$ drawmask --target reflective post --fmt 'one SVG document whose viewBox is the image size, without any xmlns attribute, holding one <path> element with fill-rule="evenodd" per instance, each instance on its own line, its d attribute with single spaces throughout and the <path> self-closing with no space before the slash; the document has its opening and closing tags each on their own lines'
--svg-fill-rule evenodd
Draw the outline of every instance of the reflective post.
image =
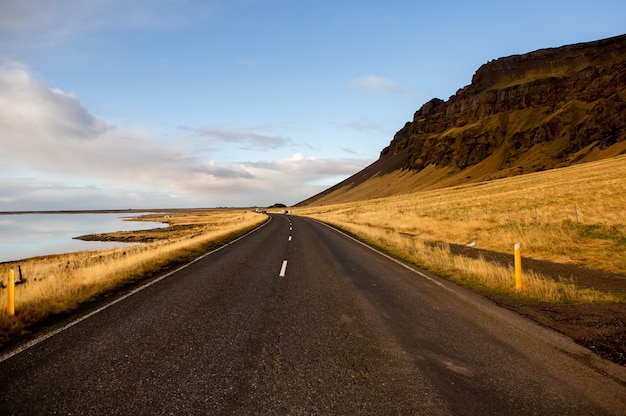
<svg viewBox="0 0 626 416">
<path fill-rule="evenodd" d="M 15 281 L 14 272 L 11 268 L 8 273 L 7 296 L 7 313 L 9 317 L 14 316 L 15 312 Z"/>
<path fill-rule="evenodd" d="M 521 258 L 520 243 L 516 243 L 514 247 L 514 253 L 515 275 L 515 287 L 517 291 L 523 287 L 522 278 L 522 265 Z"/>
</svg>

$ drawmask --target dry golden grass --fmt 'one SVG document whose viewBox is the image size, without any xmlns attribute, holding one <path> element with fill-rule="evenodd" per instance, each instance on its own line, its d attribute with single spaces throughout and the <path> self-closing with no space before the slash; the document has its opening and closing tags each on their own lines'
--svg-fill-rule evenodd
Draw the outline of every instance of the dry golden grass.
<svg viewBox="0 0 626 416">
<path fill-rule="evenodd" d="M 393 243 L 394 253 L 404 257 L 414 252 L 428 253 L 418 263 L 441 270 L 458 269 L 450 257 L 441 262 L 432 260 L 428 242 L 464 244 L 475 242 L 476 247 L 511 254 L 515 243 L 521 243 L 524 256 L 564 263 L 626 275 L 626 155 L 614 158 L 558 169 L 491 181 L 405 195 L 335 205 L 295 208 L 294 213 L 313 217 L 348 230 L 382 247 L 403 236 L 411 236 L 411 242 Z M 504 270 L 506 284 L 502 287 L 481 276 L 487 274 L 487 263 L 482 261 L 485 271 L 475 272 L 478 266 L 466 264 L 455 275 L 470 275 L 485 280 L 485 286 L 512 289 L 511 270 Z M 530 294 L 529 281 L 533 277 L 526 275 L 526 295 L 533 298 L 574 301 L 573 295 L 558 296 Z M 560 294 L 566 289 L 565 285 L 555 290 Z M 587 293 L 578 300 L 587 301 Z"/>
<path fill-rule="evenodd" d="M 10 318 L 6 313 L 6 291 L 0 291 L 0 337 L 13 333 L 52 314 L 72 310 L 85 301 L 127 282 L 154 274 L 175 264 L 190 260 L 231 238 L 257 226 L 266 220 L 266 216 L 240 210 L 215 210 L 199 212 L 173 213 L 146 216 L 145 220 L 160 220 L 174 225 L 174 231 L 168 235 L 160 231 L 161 239 L 137 246 L 98 251 L 72 253 L 32 258 L 15 263 L 6 263 L 1 265 L 2 280 L 6 281 L 8 269 L 15 269 L 16 276 L 19 265 L 28 283 L 16 286 L 16 315 Z M 179 227 L 193 223 L 196 227 Z"/>
</svg>

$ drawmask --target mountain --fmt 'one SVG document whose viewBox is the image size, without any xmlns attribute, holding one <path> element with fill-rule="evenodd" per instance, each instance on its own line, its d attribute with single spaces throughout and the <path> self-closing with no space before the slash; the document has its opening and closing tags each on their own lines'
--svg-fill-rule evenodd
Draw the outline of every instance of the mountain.
<svg viewBox="0 0 626 416">
<path fill-rule="evenodd" d="M 302 202 L 297 205 L 316 205 L 360 200 L 482 181 L 528 173 L 606 158 L 626 153 L 626 34 L 617 37 L 547 49 L 496 59 L 481 66 L 473 76 L 471 84 L 460 89 L 446 101 L 436 98 L 425 103 L 395 135 L 389 146 L 383 149 L 378 160 L 360 172 L 327 190 Z"/>
</svg>

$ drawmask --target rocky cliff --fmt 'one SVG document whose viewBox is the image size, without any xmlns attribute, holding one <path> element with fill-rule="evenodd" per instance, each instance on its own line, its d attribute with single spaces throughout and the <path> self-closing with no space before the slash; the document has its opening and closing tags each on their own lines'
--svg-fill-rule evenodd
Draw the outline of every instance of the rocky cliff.
<svg viewBox="0 0 626 416">
<path fill-rule="evenodd" d="M 541 50 L 526 54 L 497 59 L 480 67 L 473 76 L 471 84 L 461 89 L 447 101 L 434 99 L 423 105 L 414 116 L 395 136 L 390 145 L 382 151 L 381 158 L 409 149 L 403 168 L 419 171 L 431 164 L 462 169 L 477 164 L 498 153 L 499 162 L 494 176 L 506 176 L 512 172 L 528 172 L 567 165 L 580 160 L 595 148 L 604 149 L 626 139 L 626 35 L 599 41 Z M 542 154 L 527 154 L 534 151 Z"/>
<path fill-rule="evenodd" d="M 564 166 L 614 156 L 626 152 L 626 34 L 614 38 L 548 49 L 497 59 L 482 65 L 473 76 L 471 84 L 459 90 L 446 101 L 435 98 L 424 104 L 394 137 L 389 146 L 382 151 L 379 160 L 358 174 L 303 203 L 329 203 L 368 198 L 498 178 Z"/>
</svg>

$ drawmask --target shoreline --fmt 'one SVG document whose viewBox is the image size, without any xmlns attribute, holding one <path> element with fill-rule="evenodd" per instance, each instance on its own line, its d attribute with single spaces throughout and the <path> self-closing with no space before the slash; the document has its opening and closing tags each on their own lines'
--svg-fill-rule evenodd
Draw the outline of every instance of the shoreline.
<svg viewBox="0 0 626 416">
<path fill-rule="evenodd" d="M 184 211 L 177 214 L 173 212 L 99 210 L 101 211 L 63 211 L 4 213 L 0 214 L 2 221 L 0 228 L 0 235 L 3 239 L 0 243 L 0 264 L 25 261 L 30 258 L 36 258 L 85 251 L 98 251 L 131 246 L 143 242 L 139 239 L 127 239 L 129 233 L 151 229 L 153 234 L 159 229 L 166 229 L 169 225 L 166 217 L 177 215 L 188 215 Z M 110 236 L 120 233 L 127 238 L 109 238 Z M 94 235 L 101 235 L 105 238 L 93 238 Z M 147 238 L 143 241 L 149 241 L 153 239 Z M 89 234 L 92 238 L 84 238 Z"/>
<path fill-rule="evenodd" d="M 245 210 L 257 208 L 258 207 L 218 207 L 208 208 L 139 208 L 117 209 L 73 209 L 51 210 L 16 211 L 0 211 L 0 215 L 12 215 L 35 214 L 120 214 L 129 213 L 134 214 L 144 212 L 158 213 L 175 212 L 208 212 L 228 210 Z"/>
<path fill-rule="evenodd" d="M 191 212 L 221 210 L 226 208 L 170 208 L 160 209 L 117 209 L 87 210 L 47 210 L 25 211 L 0 211 L 0 215 L 16 215 L 39 214 L 95 214 L 118 213 L 140 213 L 147 212 L 151 213 L 172 212 Z"/>
</svg>

